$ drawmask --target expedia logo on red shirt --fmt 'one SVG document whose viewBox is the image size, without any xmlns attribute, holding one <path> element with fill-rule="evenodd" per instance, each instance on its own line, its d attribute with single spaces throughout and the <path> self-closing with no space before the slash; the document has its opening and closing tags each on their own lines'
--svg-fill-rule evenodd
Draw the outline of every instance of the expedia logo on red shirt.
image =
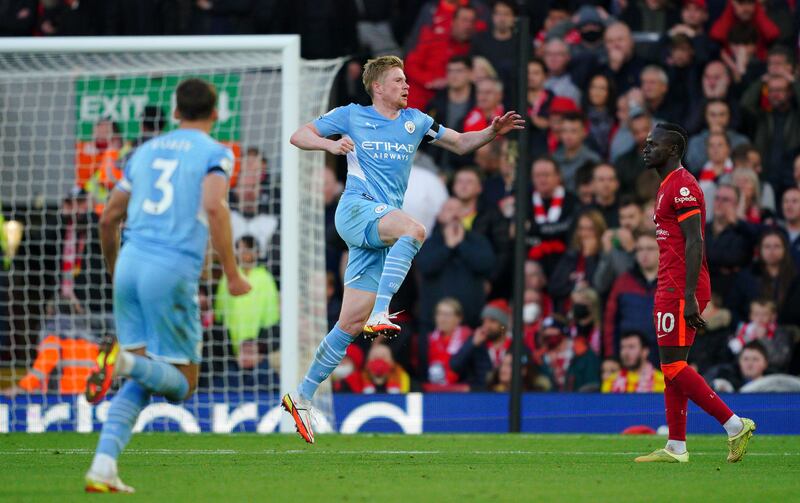
<svg viewBox="0 0 800 503">
<path fill-rule="evenodd" d="M 693 202 L 697 202 L 697 200 L 695 196 L 689 195 L 690 196 L 680 197 L 675 197 L 674 199 L 674 203 L 679 204 L 677 203 Z"/>
</svg>

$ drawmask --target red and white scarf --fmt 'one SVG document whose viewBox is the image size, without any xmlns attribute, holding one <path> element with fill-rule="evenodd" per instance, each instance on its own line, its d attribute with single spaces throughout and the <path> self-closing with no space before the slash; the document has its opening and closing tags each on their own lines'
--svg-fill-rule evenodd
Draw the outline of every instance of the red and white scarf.
<svg viewBox="0 0 800 503">
<path fill-rule="evenodd" d="M 724 174 L 728 174 L 732 172 L 733 168 L 733 164 L 730 158 L 727 158 L 724 163 L 723 172 L 719 174 L 713 169 L 713 165 L 711 161 L 707 161 L 704 165 L 701 171 L 699 178 L 700 181 L 708 181 L 715 182 L 718 178 Z"/>
<path fill-rule="evenodd" d="M 565 194 L 565 190 L 563 186 L 558 186 L 555 190 L 551 199 L 549 208 L 545 211 L 544 206 L 544 201 L 541 195 L 538 191 L 534 191 L 532 198 L 534 213 L 534 217 L 537 224 L 554 223 L 559 220 L 562 212 L 562 207 Z"/>
<path fill-rule="evenodd" d="M 754 322 L 749 322 L 741 325 L 737 332 L 735 337 L 729 342 L 729 347 L 734 354 L 738 355 L 747 343 L 763 338 L 758 335 L 760 325 Z M 776 325 L 774 322 L 762 327 L 764 328 L 764 338 L 771 340 L 775 337 Z"/>
<path fill-rule="evenodd" d="M 611 393 L 625 393 L 630 392 L 643 393 L 652 392 L 654 384 L 654 370 L 652 364 L 645 362 L 639 372 L 634 371 L 630 371 L 623 369 L 618 373 L 612 384 Z M 638 380 L 635 389 L 629 389 L 630 378 L 638 376 Z"/>
<path fill-rule="evenodd" d="M 62 280 L 61 283 L 61 296 L 65 299 L 71 299 L 75 298 L 74 287 L 75 278 L 80 274 L 82 262 L 82 257 L 86 242 L 85 237 L 79 234 L 76 224 L 72 223 L 67 225 L 62 252 L 61 263 Z"/>
</svg>

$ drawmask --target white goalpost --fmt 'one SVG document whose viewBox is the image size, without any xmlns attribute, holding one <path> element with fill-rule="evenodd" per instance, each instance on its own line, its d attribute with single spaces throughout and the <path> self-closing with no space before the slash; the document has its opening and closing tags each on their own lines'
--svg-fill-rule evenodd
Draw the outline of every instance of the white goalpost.
<svg viewBox="0 0 800 503">
<path fill-rule="evenodd" d="M 266 429 L 275 424 L 280 395 L 294 389 L 327 330 L 322 187 L 323 154 L 302 152 L 288 143 L 293 130 L 329 109 L 328 96 L 341 60 L 301 61 L 299 35 L 272 36 L 128 37 L 5 39 L 0 45 L 0 199 L 4 210 L 7 257 L 0 299 L 0 371 L 13 399 L 0 399 L 0 431 L 76 429 L 76 418 L 82 414 L 82 430 L 102 419 L 101 407 L 87 419 L 86 403 L 64 377 L 81 380 L 86 363 L 69 351 L 89 347 L 114 331 L 110 310 L 110 287 L 95 255 L 90 257 L 97 230 L 90 228 L 127 157 L 144 136 L 143 122 L 163 119 L 165 131 L 173 128 L 174 88 L 181 79 L 197 75 L 217 87 L 219 120 L 211 135 L 232 148 L 238 160 L 233 181 L 234 240 L 251 235 L 257 247 L 258 265 L 278 286 L 280 308 L 274 302 L 248 306 L 222 303 L 218 267 L 210 264 L 201 283 L 201 307 L 204 323 L 205 359 L 198 396 L 184 405 L 202 430 L 213 431 L 220 414 L 237 425 L 231 429 Z M 67 418 L 61 412 L 46 424 L 26 424 L 31 418 L 48 416 L 41 409 L 66 403 L 75 409 Z M 176 407 L 159 402 L 148 416 L 155 427 L 175 429 L 175 417 L 159 418 L 155 411 Z M 332 425 L 332 406 L 330 388 L 322 387 L 315 403 Z M 280 431 L 293 431 L 293 422 L 283 419 Z M 84 201 L 87 216 L 78 218 Z"/>
</svg>

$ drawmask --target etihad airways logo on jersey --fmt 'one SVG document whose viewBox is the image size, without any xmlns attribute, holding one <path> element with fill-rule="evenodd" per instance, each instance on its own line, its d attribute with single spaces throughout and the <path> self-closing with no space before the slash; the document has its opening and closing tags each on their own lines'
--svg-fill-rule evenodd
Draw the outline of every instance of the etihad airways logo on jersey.
<svg viewBox="0 0 800 503">
<path fill-rule="evenodd" d="M 409 161 L 416 148 L 414 144 L 406 144 L 381 141 L 363 141 L 360 147 L 372 157 L 376 159 L 387 159 Z"/>
</svg>

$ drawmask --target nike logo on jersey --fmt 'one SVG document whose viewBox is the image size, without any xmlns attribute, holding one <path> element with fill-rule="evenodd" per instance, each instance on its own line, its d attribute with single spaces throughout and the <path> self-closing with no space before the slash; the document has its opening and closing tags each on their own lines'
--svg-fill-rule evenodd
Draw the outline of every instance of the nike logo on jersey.
<svg viewBox="0 0 800 503">
<path fill-rule="evenodd" d="M 365 126 L 370 127 L 374 129 L 377 129 L 377 125 L 369 122 L 365 122 Z"/>
</svg>

